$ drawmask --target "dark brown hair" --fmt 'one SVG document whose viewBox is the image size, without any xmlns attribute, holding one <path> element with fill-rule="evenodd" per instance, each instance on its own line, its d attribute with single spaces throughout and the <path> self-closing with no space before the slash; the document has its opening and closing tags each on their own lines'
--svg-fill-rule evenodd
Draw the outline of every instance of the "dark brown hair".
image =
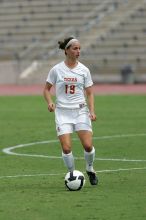
<svg viewBox="0 0 146 220">
<path fill-rule="evenodd" d="M 58 41 L 59 47 L 59 49 L 65 50 L 65 48 L 67 44 L 70 40 L 74 39 L 74 37 L 67 37 L 69 38 L 65 38 L 64 41 Z M 69 45 L 68 49 L 70 47 Z"/>
</svg>

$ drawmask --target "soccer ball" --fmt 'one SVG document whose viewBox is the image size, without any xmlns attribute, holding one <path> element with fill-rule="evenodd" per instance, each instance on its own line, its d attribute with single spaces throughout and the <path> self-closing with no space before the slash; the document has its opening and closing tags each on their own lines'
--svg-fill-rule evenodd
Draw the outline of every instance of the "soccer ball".
<svg viewBox="0 0 146 220">
<path fill-rule="evenodd" d="M 73 170 L 75 171 L 69 172 L 67 173 L 65 177 L 65 184 L 67 188 L 71 191 L 75 191 L 80 190 L 82 189 L 85 183 L 85 178 L 83 173 L 77 170 Z"/>
</svg>

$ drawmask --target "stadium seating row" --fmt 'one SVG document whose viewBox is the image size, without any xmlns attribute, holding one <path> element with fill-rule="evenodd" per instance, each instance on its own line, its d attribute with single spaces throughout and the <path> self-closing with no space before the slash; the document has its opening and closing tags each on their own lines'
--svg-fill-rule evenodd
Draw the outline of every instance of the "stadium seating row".
<svg viewBox="0 0 146 220">
<path fill-rule="evenodd" d="M 131 64 L 137 73 L 145 74 L 146 52 L 146 29 L 145 25 L 146 13 L 146 2 L 143 0 L 138 1 L 134 0 L 79 0 L 45 0 L 41 1 L 37 0 L 12 0 L 14 1 L 6 0 L 4 1 L 0 0 L 0 61 L 15 60 L 22 63 L 21 64 L 19 71 L 22 71 L 36 59 L 42 65 L 38 65 L 38 69 L 34 71 L 35 75 L 30 73 L 29 83 L 36 81 L 41 82 L 42 77 L 44 79 L 50 67 L 60 59 L 63 57 L 57 48 L 57 41 L 69 35 L 73 35 L 79 38 L 82 43 L 82 56 L 81 61 L 90 67 L 92 74 L 95 74 L 95 78 L 104 73 L 104 75 L 111 75 L 119 73 L 122 66 L 124 65 Z"/>
<path fill-rule="evenodd" d="M 116 1 L 109 0 L 105 0 L 101 1 L 97 0 L 72 1 L 66 0 L 55 0 L 47 1 L 49 0 L 40 1 L 36 0 L 28 1 L 29 0 L 21 1 L 2 1 L 0 7 L 0 49 L 4 49 L 7 54 L 10 53 L 10 59 L 17 53 L 19 56 L 19 53 L 29 47 L 33 42 L 38 41 L 42 43 L 49 41 L 54 35 L 58 35 L 60 32 L 64 32 L 66 28 L 71 26 L 75 29 L 79 29 L 84 26 L 88 24 L 92 20 L 97 18 L 99 13 L 105 13 L 108 8 L 115 5 L 115 3 L 122 4 L 123 1 L 116 0 Z M 9 43 L 14 45 L 8 49 L 7 50 Z"/>
</svg>

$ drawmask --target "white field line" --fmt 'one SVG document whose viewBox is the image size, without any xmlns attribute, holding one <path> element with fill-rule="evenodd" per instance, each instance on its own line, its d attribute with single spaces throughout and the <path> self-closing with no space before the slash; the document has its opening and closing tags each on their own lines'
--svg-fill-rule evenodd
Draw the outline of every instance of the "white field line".
<svg viewBox="0 0 146 220">
<path fill-rule="evenodd" d="M 2 149 L 3 152 L 10 155 L 20 156 L 35 157 L 45 158 L 54 159 L 60 159 L 63 157 L 57 156 L 49 156 L 45 155 L 31 154 L 27 154 L 12 152 L 14 149 L 26 147 L 35 145 L 42 144 L 55 143 L 60 141 L 56 140 L 47 140 L 45 141 L 34 142 L 32 143 L 22 144 L 6 148 Z M 94 140 L 103 140 L 107 139 L 122 138 L 131 137 L 146 136 L 146 133 L 143 133 L 139 134 L 129 134 L 113 135 L 109 136 L 93 137 Z M 95 158 L 95 160 L 108 161 L 113 161 L 130 162 L 146 162 L 146 160 L 138 159 L 131 159 L 121 158 Z M 85 159 L 82 157 L 75 157 L 75 159 Z M 76 141 L 79 139 L 75 138 L 72 140 Z"/>
<path fill-rule="evenodd" d="M 28 177 L 32 177 L 47 176 L 54 176 L 65 175 L 65 173 L 55 173 L 57 174 L 53 173 L 55 174 L 48 173 L 45 173 L 41 174 L 26 174 L 14 175 L 0 176 L 0 179 L 13 178 L 19 178 Z M 137 168 L 121 168 L 117 169 L 105 170 L 97 170 L 96 173 L 112 173 L 116 172 L 131 171 L 135 171 L 146 170 L 146 167 L 141 167 Z"/>
</svg>

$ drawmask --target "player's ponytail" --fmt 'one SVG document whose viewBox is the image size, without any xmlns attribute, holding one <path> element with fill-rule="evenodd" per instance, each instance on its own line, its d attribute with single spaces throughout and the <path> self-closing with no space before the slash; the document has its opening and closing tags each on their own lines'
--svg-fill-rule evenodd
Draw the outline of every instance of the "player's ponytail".
<svg viewBox="0 0 146 220">
<path fill-rule="evenodd" d="M 74 39 L 74 37 L 67 37 L 69 38 L 65 38 L 64 41 L 58 41 L 59 47 L 59 49 L 65 50 L 66 46 L 70 40 Z M 68 48 L 68 47 L 67 46 L 67 48 Z"/>
</svg>

